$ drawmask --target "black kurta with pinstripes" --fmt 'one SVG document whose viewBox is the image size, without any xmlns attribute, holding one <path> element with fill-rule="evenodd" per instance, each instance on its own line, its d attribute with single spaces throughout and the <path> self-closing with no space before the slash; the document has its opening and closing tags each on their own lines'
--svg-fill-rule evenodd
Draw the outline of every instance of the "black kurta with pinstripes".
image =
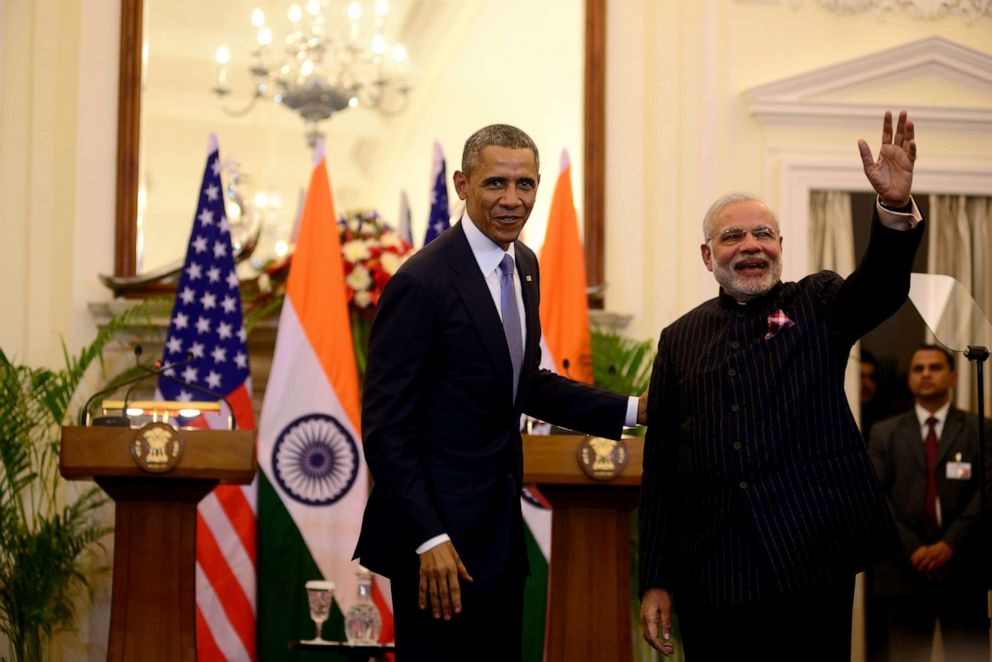
<svg viewBox="0 0 992 662">
<path fill-rule="evenodd" d="M 846 280 L 832 272 L 820 272 L 795 283 L 781 283 L 761 298 L 741 306 L 723 292 L 673 323 L 662 332 L 650 388 L 640 511 L 640 591 L 659 586 L 673 592 L 677 604 L 712 606 L 747 603 L 773 593 L 788 593 L 852 574 L 894 553 L 897 539 L 888 508 L 846 399 L 844 371 L 853 342 L 893 313 L 906 300 L 913 258 L 923 232 L 922 222 L 914 231 L 888 230 L 875 217 L 868 249 L 859 267 Z M 767 317 L 779 309 L 796 323 L 766 340 Z"/>
</svg>

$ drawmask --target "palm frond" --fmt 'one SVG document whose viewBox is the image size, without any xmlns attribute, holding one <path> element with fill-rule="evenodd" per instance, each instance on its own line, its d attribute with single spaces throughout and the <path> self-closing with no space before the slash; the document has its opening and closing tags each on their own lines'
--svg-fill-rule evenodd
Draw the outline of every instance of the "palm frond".
<svg viewBox="0 0 992 662">
<path fill-rule="evenodd" d="M 95 522 L 95 511 L 106 502 L 103 492 L 94 486 L 84 490 L 69 505 L 61 505 L 58 465 L 61 424 L 67 422 L 68 409 L 87 369 L 102 357 L 103 350 L 116 335 L 149 327 L 154 317 L 169 314 L 170 300 L 157 299 L 144 302 L 111 319 L 97 334 L 94 340 L 73 357 L 63 343 L 64 368 L 56 370 L 15 365 L 0 349 L 0 633 L 9 638 L 14 661 L 40 659 L 42 643 L 61 630 L 73 627 L 73 596 L 89 582 L 82 565 L 83 556 L 110 531 Z M 115 380 L 125 380 L 127 376 L 118 375 Z"/>
<path fill-rule="evenodd" d="M 655 353 L 651 342 L 634 340 L 615 333 L 592 330 L 591 335 L 591 348 L 594 383 L 598 386 L 620 393 L 640 394 L 647 389 Z"/>
</svg>

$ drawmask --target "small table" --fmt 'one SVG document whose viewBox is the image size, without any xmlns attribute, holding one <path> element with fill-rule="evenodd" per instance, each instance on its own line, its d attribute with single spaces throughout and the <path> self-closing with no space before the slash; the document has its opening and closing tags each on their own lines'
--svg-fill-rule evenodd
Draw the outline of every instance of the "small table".
<svg viewBox="0 0 992 662">
<path fill-rule="evenodd" d="M 351 644 L 347 642 L 302 640 L 303 641 L 289 641 L 288 648 L 298 650 L 316 652 L 316 651 L 331 652 L 344 656 L 354 662 L 367 662 L 371 659 L 377 662 L 382 662 L 386 660 L 385 654 L 395 652 L 395 644 L 391 643 L 385 644 Z"/>
</svg>

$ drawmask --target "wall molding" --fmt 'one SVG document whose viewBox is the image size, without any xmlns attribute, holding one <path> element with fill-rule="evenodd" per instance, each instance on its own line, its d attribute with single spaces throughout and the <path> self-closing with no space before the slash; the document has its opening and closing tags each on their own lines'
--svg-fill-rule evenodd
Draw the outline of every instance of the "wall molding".
<svg viewBox="0 0 992 662">
<path fill-rule="evenodd" d="M 983 90 L 989 93 L 989 106 L 943 106 L 939 102 L 902 105 L 916 121 L 925 122 L 932 126 L 953 126 L 992 131 L 992 56 L 937 36 L 933 36 L 896 47 L 755 87 L 746 91 L 745 96 L 752 112 L 761 123 L 768 125 L 806 123 L 829 121 L 853 125 L 867 118 L 875 119 L 886 109 L 879 103 L 846 101 L 841 98 L 844 93 L 864 89 L 873 85 L 891 85 L 893 81 L 906 80 L 928 76 L 956 82 L 971 90 Z"/>
</svg>

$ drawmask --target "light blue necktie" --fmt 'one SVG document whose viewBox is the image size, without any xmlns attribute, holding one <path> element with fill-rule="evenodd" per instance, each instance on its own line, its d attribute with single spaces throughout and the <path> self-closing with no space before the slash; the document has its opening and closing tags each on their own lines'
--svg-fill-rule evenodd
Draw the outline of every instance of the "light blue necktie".
<svg viewBox="0 0 992 662">
<path fill-rule="evenodd" d="M 523 357 L 523 349 L 520 316 L 514 289 L 513 276 L 514 264 L 513 259 L 510 255 L 505 254 L 500 264 L 501 274 L 501 305 L 502 321 L 512 365 L 513 379 L 512 397 L 515 402 Z"/>
</svg>

